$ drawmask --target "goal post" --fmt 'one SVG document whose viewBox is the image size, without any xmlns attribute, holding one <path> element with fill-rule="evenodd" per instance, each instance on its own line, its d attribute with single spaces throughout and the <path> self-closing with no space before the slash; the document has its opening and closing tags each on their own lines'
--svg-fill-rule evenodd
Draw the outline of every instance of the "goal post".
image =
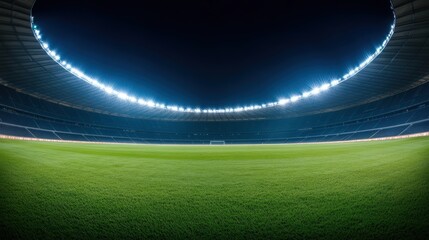
<svg viewBox="0 0 429 240">
<path fill-rule="evenodd" d="M 223 140 L 210 140 L 210 145 L 225 145 L 225 141 Z"/>
</svg>

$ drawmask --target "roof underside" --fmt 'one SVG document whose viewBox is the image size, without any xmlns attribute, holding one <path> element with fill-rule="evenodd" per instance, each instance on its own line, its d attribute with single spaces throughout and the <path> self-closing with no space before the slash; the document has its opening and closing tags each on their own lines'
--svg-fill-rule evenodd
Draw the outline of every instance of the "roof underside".
<svg viewBox="0 0 429 240">
<path fill-rule="evenodd" d="M 88 84 L 67 71 L 50 57 L 41 46 L 33 34 L 31 27 L 31 10 L 35 0 L 26 0 L 14 1 L 0 0 L 0 83 L 21 92 L 56 103 L 80 109 L 108 114 L 138 118 L 189 121 L 214 121 L 239 120 L 286 118 L 338 110 L 370 102 L 405 91 L 429 81 L 429 0 L 392 0 L 397 19 L 395 32 L 385 49 L 375 60 L 351 79 L 340 84 L 326 93 L 311 97 L 292 104 L 250 111 L 223 113 L 198 113 L 172 112 L 167 110 L 145 107 L 119 100 Z"/>
</svg>

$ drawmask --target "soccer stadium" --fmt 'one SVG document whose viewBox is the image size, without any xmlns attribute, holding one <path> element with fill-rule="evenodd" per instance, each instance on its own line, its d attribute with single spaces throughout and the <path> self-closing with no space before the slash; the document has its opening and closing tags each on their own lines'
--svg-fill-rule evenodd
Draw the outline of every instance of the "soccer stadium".
<svg viewBox="0 0 429 240">
<path fill-rule="evenodd" d="M 168 103 L 149 97 L 143 92 L 124 91 L 120 84 L 110 85 L 107 80 L 95 78 L 90 68 L 81 69 L 79 63 L 71 63 L 48 38 L 33 9 L 44 0 L 0 0 L 0 239 L 294 239 L 429 239 L 429 0 L 387 0 L 390 23 L 379 42 L 367 56 L 334 77 L 288 92 L 283 96 L 254 103 L 223 105 Z"/>
</svg>

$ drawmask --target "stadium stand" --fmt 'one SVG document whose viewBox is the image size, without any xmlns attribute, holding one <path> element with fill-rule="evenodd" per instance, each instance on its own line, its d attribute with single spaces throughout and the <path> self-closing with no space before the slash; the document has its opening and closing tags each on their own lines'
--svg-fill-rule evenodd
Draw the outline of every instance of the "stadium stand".
<svg viewBox="0 0 429 240">
<path fill-rule="evenodd" d="M 170 121 L 129 118 L 95 113 L 58 105 L 23 94 L 3 86 L 0 87 L 1 98 L 0 105 L 0 130 L 2 134 L 26 137 L 83 141 L 134 143 L 179 143 L 208 144 L 214 140 L 223 140 L 227 143 L 290 143 L 305 142 L 338 141 L 396 136 L 429 131 L 429 84 L 425 84 L 418 87 L 385 99 L 356 107 L 338 111 L 294 118 L 241 121 Z"/>
<path fill-rule="evenodd" d="M 214 113 L 192 113 L 167 111 L 138 106 L 114 99 L 68 72 L 50 57 L 35 38 L 31 25 L 31 10 L 35 0 L 17 1 L 0 1 L 0 134 L 21 137 L 62 140 L 101 142 L 142 143 L 208 144 L 212 141 L 221 140 L 228 144 L 235 143 L 291 143 L 337 141 L 378 138 L 405 135 L 429 131 L 429 1 L 421 0 L 393 0 L 392 5 L 396 15 L 396 23 L 395 32 L 383 52 L 372 62 L 349 80 L 340 84 L 330 91 L 287 106 L 279 106 L 246 112 Z"/>
</svg>

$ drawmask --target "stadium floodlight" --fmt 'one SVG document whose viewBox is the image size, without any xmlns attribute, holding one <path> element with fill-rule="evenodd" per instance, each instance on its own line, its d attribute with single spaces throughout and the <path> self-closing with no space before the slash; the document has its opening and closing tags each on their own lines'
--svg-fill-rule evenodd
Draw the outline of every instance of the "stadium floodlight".
<svg viewBox="0 0 429 240">
<path fill-rule="evenodd" d="M 311 96 L 311 92 L 307 92 L 309 91 L 305 92 L 302 94 L 303 99 L 304 98 L 308 98 L 307 97 Z"/>
<path fill-rule="evenodd" d="M 127 100 L 128 97 L 126 93 L 122 92 L 118 92 L 117 97 L 123 100 Z"/>
<path fill-rule="evenodd" d="M 156 103 L 155 101 L 155 106 L 153 107 L 163 109 L 165 108 L 165 105 L 164 104 Z"/>
<path fill-rule="evenodd" d="M 379 53 L 381 53 L 382 49 L 382 47 L 381 46 L 377 48 L 376 51 L 377 55 Z"/>
<path fill-rule="evenodd" d="M 86 77 L 79 69 L 71 67 L 73 68 L 69 69 L 71 70 L 69 71 L 78 77 L 86 81 L 84 77 Z"/>
<path fill-rule="evenodd" d="M 146 102 L 146 105 L 150 107 L 155 107 L 155 102 L 151 100 L 150 100 Z"/>
<path fill-rule="evenodd" d="M 373 60 L 374 56 L 375 55 L 371 55 L 363 62 L 365 65 L 366 66 L 367 65 Z"/>
<path fill-rule="evenodd" d="M 346 80 L 349 78 L 349 73 L 348 73 L 344 75 L 343 75 L 342 79 L 345 81 Z"/>
<path fill-rule="evenodd" d="M 99 80 L 93 79 L 91 80 L 93 81 L 92 84 L 101 89 L 105 91 L 106 86 L 98 81 Z"/>
<path fill-rule="evenodd" d="M 137 100 L 135 97 L 131 96 L 128 98 L 129 101 L 134 103 L 138 101 Z"/>
<path fill-rule="evenodd" d="M 312 89 L 311 92 L 312 95 L 318 95 L 321 91 L 319 87 L 316 87 Z"/>
<path fill-rule="evenodd" d="M 325 83 L 321 85 L 320 88 L 321 91 L 325 91 L 329 89 L 330 88 L 330 84 L 329 83 Z"/>
<path fill-rule="evenodd" d="M 111 87 L 106 87 L 105 90 L 106 93 L 111 94 L 113 93 L 113 88 Z"/>
<path fill-rule="evenodd" d="M 290 100 L 292 102 L 296 102 L 301 99 L 301 96 L 295 95 L 291 97 Z"/>
<path fill-rule="evenodd" d="M 93 85 L 97 85 L 98 81 L 95 80 L 88 76 L 84 75 L 81 77 L 86 81 Z"/>
<path fill-rule="evenodd" d="M 145 100 L 141 98 L 139 100 L 138 98 L 138 103 L 142 105 L 146 105 L 146 100 Z"/>
<path fill-rule="evenodd" d="M 281 105 L 285 105 L 290 102 L 290 100 L 285 98 L 282 98 L 278 100 L 278 104 Z"/>
<path fill-rule="evenodd" d="M 332 80 L 330 84 L 331 86 L 335 86 L 339 84 L 341 82 L 337 79 L 333 80 Z"/>
<path fill-rule="evenodd" d="M 60 60 L 60 56 L 54 51 L 48 51 L 48 55 L 49 53 L 50 55 L 54 60 L 59 61 Z"/>
<path fill-rule="evenodd" d="M 295 102 L 301 99 L 316 95 L 323 91 L 325 91 L 332 87 L 344 82 L 354 76 L 372 62 L 383 50 L 387 45 L 394 33 L 396 24 L 396 15 L 393 10 L 393 16 L 394 18 L 389 33 L 383 41 L 381 45 L 376 48 L 374 53 L 370 55 L 365 60 L 345 74 L 339 79 L 332 80 L 330 83 L 326 83 L 318 87 L 313 88 L 311 91 L 306 91 L 299 95 L 292 96 L 290 99 L 280 99 L 276 102 L 271 102 L 258 105 L 250 105 L 244 107 L 226 108 L 214 109 L 186 108 L 179 106 L 174 106 L 161 104 L 154 101 L 147 101 L 142 98 L 138 98 L 129 96 L 125 93 L 104 84 L 103 83 L 93 79 L 85 74 L 81 71 L 65 61 L 60 61 L 61 57 L 54 51 L 50 49 L 48 43 L 42 40 L 41 32 L 37 25 L 33 23 L 35 18 L 31 15 L 31 24 L 33 33 L 37 40 L 48 55 L 65 69 L 80 79 L 101 90 L 108 94 L 118 97 L 120 99 L 139 104 L 146 107 L 152 107 L 164 109 L 177 112 L 210 113 L 215 113 L 251 111 L 265 108 L 274 107 L 280 105 L 284 105 L 290 102 Z"/>
</svg>

